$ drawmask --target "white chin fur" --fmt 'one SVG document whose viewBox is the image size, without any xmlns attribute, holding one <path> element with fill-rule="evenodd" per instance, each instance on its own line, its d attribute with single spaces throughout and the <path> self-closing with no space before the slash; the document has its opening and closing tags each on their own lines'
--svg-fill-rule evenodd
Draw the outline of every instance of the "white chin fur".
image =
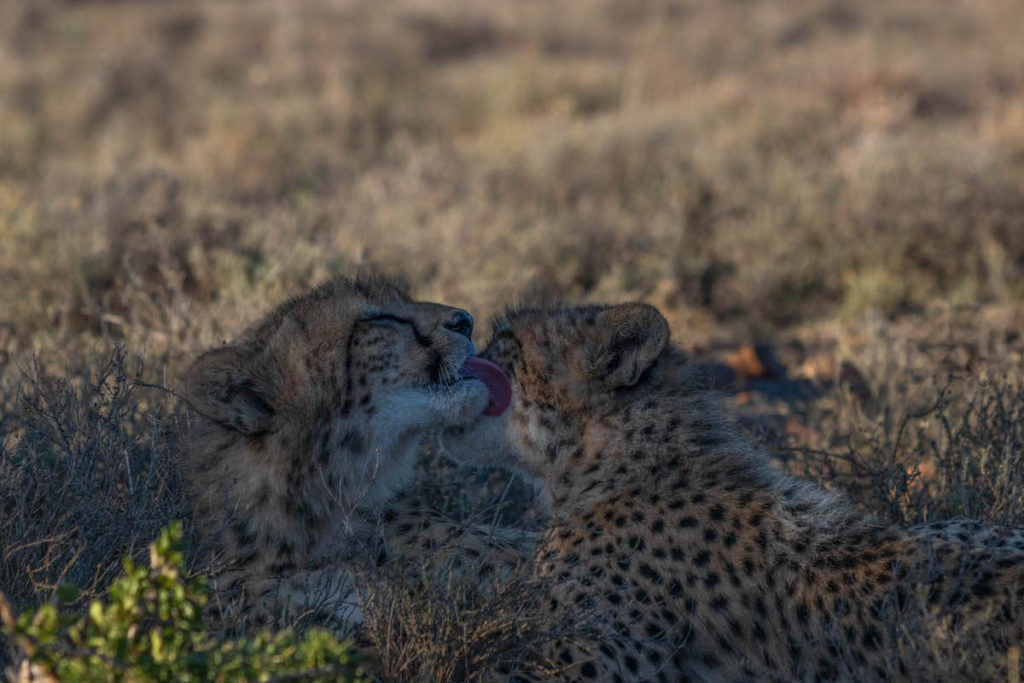
<svg viewBox="0 0 1024 683">
<path fill-rule="evenodd" d="M 436 429 L 456 427 L 470 423 L 481 416 L 489 401 L 489 390 L 480 380 L 466 379 L 450 387 L 426 388 L 404 388 L 393 391 L 382 400 L 367 430 L 370 436 L 364 458 L 366 489 L 359 506 L 376 507 L 386 502 L 411 482 L 422 438 Z"/>
<path fill-rule="evenodd" d="M 506 436 L 508 417 L 507 412 L 499 417 L 481 416 L 472 425 L 453 431 L 446 431 L 441 433 L 441 443 L 446 453 L 454 460 L 464 464 L 478 466 L 497 466 L 512 469 L 518 469 L 519 461 Z"/>
<path fill-rule="evenodd" d="M 471 466 L 482 466 L 499 467 L 518 475 L 537 491 L 542 509 L 550 509 L 550 496 L 541 477 L 529 468 L 512 446 L 507 437 L 509 426 L 509 411 L 498 417 L 482 416 L 471 426 L 466 428 L 441 432 L 441 445 L 444 453 L 458 463 Z"/>
</svg>

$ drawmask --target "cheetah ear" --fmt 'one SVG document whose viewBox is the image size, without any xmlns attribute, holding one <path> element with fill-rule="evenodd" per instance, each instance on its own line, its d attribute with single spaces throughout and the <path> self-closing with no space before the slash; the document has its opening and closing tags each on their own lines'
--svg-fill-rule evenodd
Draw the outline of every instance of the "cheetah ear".
<svg viewBox="0 0 1024 683">
<path fill-rule="evenodd" d="M 203 353 L 191 367 L 188 377 L 188 396 L 193 408 L 202 415 L 224 426 L 249 435 L 257 434 L 266 430 L 275 412 L 271 403 L 270 382 L 266 375 L 252 371 L 256 367 L 245 350 L 237 346 L 226 346 Z"/>
<path fill-rule="evenodd" d="M 633 386 L 639 381 L 644 373 L 655 361 L 669 341 L 670 331 L 667 321 L 657 309 L 647 304 L 637 303 L 626 303 L 606 309 L 598 315 L 591 331 L 593 342 L 590 355 L 591 374 L 611 389 Z"/>
</svg>

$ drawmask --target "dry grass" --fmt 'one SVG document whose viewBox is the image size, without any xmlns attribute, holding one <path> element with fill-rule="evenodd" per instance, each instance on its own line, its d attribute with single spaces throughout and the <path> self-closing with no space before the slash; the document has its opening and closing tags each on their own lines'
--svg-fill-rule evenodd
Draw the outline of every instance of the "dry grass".
<svg viewBox="0 0 1024 683">
<path fill-rule="evenodd" d="M 136 386 L 133 378 L 143 370 L 141 359 L 131 367 L 120 349 L 97 350 L 91 361 L 70 374 L 54 375 L 35 365 L 22 369 L 21 382 L 4 384 L 0 397 L 0 550 L 0 589 L 18 610 L 56 599 L 58 586 L 71 582 L 84 589 L 75 604 L 80 606 L 100 596 L 123 571 L 121 560 L 126 555 L 144 559 L 147 546 L 170 521 L 187 517 L 175 456 L 177 436 L 184 428 L 183 412 L 162 393 Z M 8 653 L 0 650 L 0 672 Z"/>
<path fill-rule="evenodd" d="M 548 589 L 532 575 L 527 564 L 515 572 L 483 587 L 474 579 L 487 564 L 476 560 L 462 559 L 446 567 L 422 567 L 397 566 L 368 577 L 362 585 L 365 632 L 377 669 L 374 673 L 383 681 L 483 681 L 497 669 L 528 662 L 531 671 L 551 673 L 559 671 L 560 663 L 546 660 L 541 653 L 544 645 L 553 639 L 586 642 L 593 639 L 598 627 L 596 616 L 581 609 L 558 615 L 549 614 L 539 607 L 549 597 Z"/>
<path fill-rule="evenodd" d="M 968 309 L 907 316 L 895 321 L 876 320 L 855 330 L 821 332 L 823 326 L 815 326 L 810 346 L 839 346 L 824 357 L 846 356 L 846 370 L 856 376 L 819 377 L 815 384 L 823 392 L 802 403 L 756 399 L 742 408 L 748 423 L 787 468 L 845 491 L 869 509 L 899 524 L 914 524 L 961 517 L 1019 526 L 1024 518 L 1024 383 L 1024 340 L 1016 333 L 1023 319 L 1018 311 Z"/>
<path fill-rule="evenodd" d="M 109 581 L 121 555 L 145 547 L 162 523 L 187 515 L 173 458 L 184 409 L 166 394 L 133 386 L 137 363 L 109 350 L 116 342 L 147 358 L 141 378 L 175 388 L 195 352 L 230 336 L 284 297 L 328 276 L 372 269 L 402 273 L 419 296 L 468 307 L 481 321 L 519 296 L 650 301 L 666 312 L 681 345 L 711 359 L 752 340 L 772 343 L 792 375 L 806 378 L 817 393 L 794 399 L 761 386 L 739 395 L 745 419 L 788 467 L 850 492 L 858 502 L 896 521 L 914 523 L 963 515 L 1015 524 L 1022 522 L 1024 239 L 1024 13 L 1017 0 L 870 0 L 853 4 L 834 0 L 509 2 L 320 0 L 187 3 L 11 0 L 0 5 L 0 586 L 19 607 L 49 599 L 61 579 L 97 590 Z M 505 492 L 492 475 L 478 475 L 469 494 L 442 483 L 446 506 L 459 514 L 505 499 L 507 520 L 526 513 L 521 491 Z M 421 638 L 443 614 L 408 604 L 410 637 Z M 914 647 L 931 648 L 921 624 L 906 628 Z M 972 646 L 985 663 L 1004 657 Z"/>
</svg>

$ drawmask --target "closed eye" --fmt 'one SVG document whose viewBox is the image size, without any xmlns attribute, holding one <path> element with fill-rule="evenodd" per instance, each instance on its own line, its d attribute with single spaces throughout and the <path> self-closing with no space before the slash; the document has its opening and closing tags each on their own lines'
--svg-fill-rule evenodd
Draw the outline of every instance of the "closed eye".
<svg viewBox="0 0 1024 683">
<path fill-rule="evenodd" d="M 374 314 L 367 314 L 360 319 L 364 322 L 368 322 L 387 326 L 402 325 L 408 325 L 415 337 L 417 342 L 422 346 L 427 347 L 431 346 L 431 341 L 429 337 L 422 335 L 412 320 L 385 313 L 378 313 Z"/>
<path fill-rule="evenodd" d="M 385 314 L 370 314 L 362 317 L 360 321 L 369 322 L 384 324 L 403 324 L 412 325 L 412 321 L 389 314 Z"/>
</svg>

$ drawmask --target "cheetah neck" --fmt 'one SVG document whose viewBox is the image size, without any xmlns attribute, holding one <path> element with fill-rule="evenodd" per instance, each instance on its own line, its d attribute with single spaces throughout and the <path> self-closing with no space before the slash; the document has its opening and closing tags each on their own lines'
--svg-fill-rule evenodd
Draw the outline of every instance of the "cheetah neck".
<svg viewBox="0 0 1024 683">
<path fill-rule="evenodd" d="M 682 527 L 704 525 L 708 519 L 734 525 L 762 522 L 771 536 L 773 553 L 785 548 L 808 550 L 802 539 L 812 536 L 829 541 L 814 549 L 826 559 L 846 538 L 859 539 L 882 526 L 815 484 L 792 477 L 771 467 L 768 457 L 743 434 L 719 394 L 678 382 L 600 413 L 578 425 L 575 438 L 565 438 L 549 447 L 545 458 L 551 462 L 542 474 L 552 503 L 552 521 L 591 518 L 598 509 L 615 519 L 625 512 L 652 503 L 680 511 L 676 524 Z"/>
</svg>

